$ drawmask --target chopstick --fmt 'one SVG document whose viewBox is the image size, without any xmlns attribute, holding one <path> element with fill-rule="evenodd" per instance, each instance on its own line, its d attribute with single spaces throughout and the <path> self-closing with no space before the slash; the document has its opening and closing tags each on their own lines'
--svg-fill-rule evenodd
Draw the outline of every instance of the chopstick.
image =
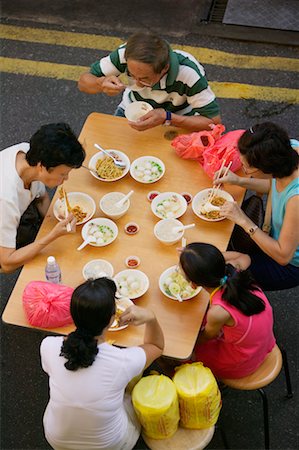
<svg viewBox="0 0 299 450">
<path fill-rule="evenodd" d="M 65 217 L 67 220 L 70 210 L 71 212 L 71 206 L 70 206 L 66 191 L 65 190 L 63 186 L 61 187 L 63 194 L 63 195 L 65 206 Z M 69 222 L 66 226 L 67 232 L 70 232 L 71 230 L 71 225 Z"/>
<path fill-rule="evenodd" d="M 215 183 L 214 183 L 210 194 L 208 198 L 209 203 L 210 202 L 214 199 L 218 192 L 220 188 L 220 184 L 219 184 L 215 187 L 216 184 L 220 177 L 221 176 L 219 175 L 215 181 Z M 221 177 L 225 177 L 228 173 L 228 171 L 229 171 L 233 161 L 231 161 L 225 169 L 225 170 L 222 176 Z M 221 174 L 222 169 L 223 170 L 225 162 L 225 160 L 224 160 L 219 171 L 219 174 Z"/>
</svg>

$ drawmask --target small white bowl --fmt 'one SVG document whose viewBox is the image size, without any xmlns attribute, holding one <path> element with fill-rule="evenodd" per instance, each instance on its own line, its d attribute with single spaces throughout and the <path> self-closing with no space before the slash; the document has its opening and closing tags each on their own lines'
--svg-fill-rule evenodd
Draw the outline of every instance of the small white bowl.
<svg viewBox="0 0 299 450">
<path fill-rule="evenodd" d="M 125 264 L 128 268 L 133 269 L 134 269 L 139 266 L 141 261 L 139 257 L 134 255 L 129 255 L 125 260 Z"/>
<path fill-rule="evenodd" d="M 138 182 L 146 184 L 150 184 L 156 182 L 162 178 L 165 173 L 165 166 L 162 160 L 156 157 L 152 156 L 143 156 L 136 159 L 131 163 L 130 172 L 131 176 Z"/>
<path fill-rule="evenodd" d="M 118 228 L 116 224 L 111 220 L 107 218 L 95 218 L 84 224 L 81 232 L 83 240 L 86 240 L 90 236 L 97 232 L 101 232 L 100 227 L 104 227 L 103 232 L 104 230 L 104 241 L 96 243 L 94 242 L 90 242 L 89 245 L 99 247 L 105 246 L 111 244 L 116 238 L 118 234 Z M 95 227 L 93 231 L 91 231 L 91 227 Z M 97 237 L 100 238 L 100 236 Z"/>
<path fill-rule="evenodd" d="M 135 122 L 154 108 L 148 103 L 144 101 L 135 101 L 131 103 L 125 108 L 125 115 L 128 120 L 132 122 Z"/>
<path fill-rule="evenodd" d="M 115 275 L 114 280 L 115 281 L 120 295 L 129 297 L 131 299 L 135 299 L 140 297 L 145 294 L 149 287 L 149 279 L 145 273 L 137 269 L 127 269 L 122 271 Z"/>
<path fill-rule="evenodd" d="M 82 272 L 83 276 L 85 280 L 90 279 L 94 279 L 107 276 L 108 277 L 113 277 L 114 271 L 114 269 L 111 263 L 103 259 L 95 259 L 90 261 L 83 267 Z"/>
<path fill-rule="evenodd" d="M 118 208 L 114 205 L 126 195 L 120 192 L 111 192 L 106 194 L 101 198 L 101 199 L 99 203 L 100 208 L 105 215 L 110 218 L 116 220 L 120 218 L 126 214 L 129 209 L 130 205 L 130 199 L 128 199 L 122 207 Z"/>
<path fill-rule="evenodd" d="M 108 149 L 107 152 L 112 154 L 112 156 L 117 156 L 117 159 L 126 163 L 125 169 L 121 169 L 122 171 L 121 175 L 117 177 L 109 179 L 103 178 L 102 178 L 95 173 L 96 171 L 96 164 L 99 159 L 104 159 L 104 157 L 107 157 L 102 151 L 95 153 L 91 158 L 88 165 L 90 169 L 92 169 L 90 172 L 95 178 L 101 181 L 107 182 L 111 182 L 116 181 L 122 178 L 129 172 L 130 166 L 130 161 L 127 155 L 121 151 L 112 149 Z"/>
<path fill-rule="evenodd" d="M 76 206 L 80 206 L 83 212 L 87 213 L 86 217 L 82 221 L 78 221 L 76 225 L 80 225 L 87 222 L 94 214 L 96 209 L 96 205 L 92 197 L 82 192 L 70 192 L 66 194 L 70 204 L 73 209 Z M 65 216 L 65 204 L 64 200 L 57 199 L 53 207 L 53 212 L 57 220 L 60 221 L 64 220 Z"/>
<path fill-rule="evenodd" d="M 206 202 L 207 202 L 210 192 L 211 194 L 212 188 L 208 188 L 197 193 L 194 197 L 192 203 L 192 209 L 195 215 L 202 219 L 206 221 L 215 222 L 220 221 L 225 219 L 225 217 L 214 218 L 209 218 L 205 216 L 205 215 L 201 213 L 201 209 Z M 229 201 L 233 202 L 234 200 L 232 196 L 227 192 L 221 189 L 219 189 L 217 194 L 216 195 L 217 197 L 221 197 L 228 201 Z"/>
<path fill-rule="evenodd" d="M 184 229 L 180 232 L 176 233 L 171 233 L 172 228 L 184 225 L 179 220 L 175 219 L 163 219 L 156 223 L 156 224 L 154 228 L 154 234 L 157 239 L 164 244 L 169 246 L 174 244 L 178 242 L 182 238 L 184 234 Z"/>
<path fill-rule="evenodd" d="M 159 282 L 159 287 L 162 293 L 167 297 L 174 300 L 179 300 L 176 296 L 171 294 L 171 293 L 168 289 L 169 283 L 172 279 L 171 277 L 176 271 L 177 266 L 172 266 L 167 269 L 160 275 Z M 194 297 L 201 291 L 202 287 L 200 286 L 196 287 L 196 289 L 193 289 L 191 285 L 179 271 L 179 276 L 183 277 L 186 281 L 187 291 L 184 290 L 184 289 L 179 292 L 183 301 L 190 299 Z"/>
<path fill-rule="evenodd" d="M 184 197 L 178 193 L 172 192 L 164 192 L 155 197 L 151 203 L 151 207 L 152 211 L 155 215 L 161 219 L 166 219 L 171 218 L 175 219 L 180 217 L 186 212 L 187 208 L 187 203 Z"/>
</svg>

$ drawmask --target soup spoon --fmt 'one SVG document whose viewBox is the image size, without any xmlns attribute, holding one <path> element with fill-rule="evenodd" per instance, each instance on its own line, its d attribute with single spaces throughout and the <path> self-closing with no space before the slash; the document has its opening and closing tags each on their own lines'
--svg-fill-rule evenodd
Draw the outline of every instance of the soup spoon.
<svg viewBox="0 0 299 450">
<path fill-rule="evenodd" d="M 184 225 L 176 226 L 172 228 L 172 230 L 174 233 L 178 233 L 184 230 L 195 227 L 195 223 L 187 225 Z"/>
<path fill-rule="evenodd" d="M 98 149 L 100 150 L 114 161 L 114 164 L 118 167 L 124 169 L 126 167 L 126 163 L 122 161 L 119 161 L 116 159 L 108 152 L 99 145 L 95 143 L 94 146 Z"/>
<path fill-rule="evenodd" d="M 93 236 L 90 236 L 86 238 L 83 242 L 77 249 L 79 251 L 81 250 L 86 246 L 91 243 L 96 243 L 96 241 Z"/>
<path fill-rule="evenodd" d="M 209 201 L 208 201 L 202 206 L 201 211 L 203 213 L 208 213 L 212 211 L 219 211 L 220 209 L 219 207 L 214 205 Z"/>
<path fill-rule="evenodd" d="M 115 207 L 117 208 L 121 208 L 131 196 L 134 192 L 132 189 L 131 191 L 122 198 L 117 202 L 115 203 Z"/>
</svg>

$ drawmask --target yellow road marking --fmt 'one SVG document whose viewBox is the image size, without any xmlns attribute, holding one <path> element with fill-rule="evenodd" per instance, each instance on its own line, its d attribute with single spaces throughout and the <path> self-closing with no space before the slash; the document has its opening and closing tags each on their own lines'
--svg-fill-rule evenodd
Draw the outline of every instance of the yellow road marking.
<svg viewBox="0 0 299 450">
<path fill-rule="evenodd" d="M 278 88 L 237 83 L 223 82 L 209 82 L 217 97 L 221 98 L 246 99 L 256 99 L 262 101 L 282 102 L 291 103 L 299 103 L 298 89 Z M 45 62 L 25 60 L 13 58 L 0 57 L 0 62 L 3 72 L 42 77 L 64 80 L 77 81 L 82 73 L 88 70 L 88 67 L 82 66 L 73 66 L 69 65 Z"/>
<path fill-rule="evenodd" d="M 0 37 L 5 39 L 55 45 L 84 48 L 88 48 L 110 52 L 124 41 L 116 37 L 112 37 L 82 33 L 62 32 L 60 31 L 26 27 L 20 27 L 2 24 L 0 27 Z M 210 64 L 225 67 L 247 69 L 264 69 L 299 72 L 299 60 L 294 58 L 248 55 L 231 53 L 199 47 L 183 46 L 175 44 L 170 44 L 174 47 L 191 53 L 203 64 Z"/>
</svg>

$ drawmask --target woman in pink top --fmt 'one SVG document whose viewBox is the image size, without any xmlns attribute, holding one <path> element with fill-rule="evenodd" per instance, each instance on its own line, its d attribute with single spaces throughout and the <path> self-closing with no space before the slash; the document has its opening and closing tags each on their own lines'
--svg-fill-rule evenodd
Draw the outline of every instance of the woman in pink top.
<svg viewBox="0 0 299 450">
<path fill-rule="evenodd" d="M 210 307 L 208 311 L 205 324 L 199 335 L 195 348 L 196 360 L 201 361 L 210 368 L 217 378 L 241 378 L 255 371 L 275 345 L 275 339 L 273 333 L 273 318 L 272 309 L 265 295 L 254 282 L 249 271 L 239 271 L 230 264 L 226 264 L 223 254 L 213 245 L 202 243 L 193 243 L 186 246 L 180 257 L 180 264 L 187 278 L 196 285 L 202 285 L 210 294 Z"/>
</svg>

